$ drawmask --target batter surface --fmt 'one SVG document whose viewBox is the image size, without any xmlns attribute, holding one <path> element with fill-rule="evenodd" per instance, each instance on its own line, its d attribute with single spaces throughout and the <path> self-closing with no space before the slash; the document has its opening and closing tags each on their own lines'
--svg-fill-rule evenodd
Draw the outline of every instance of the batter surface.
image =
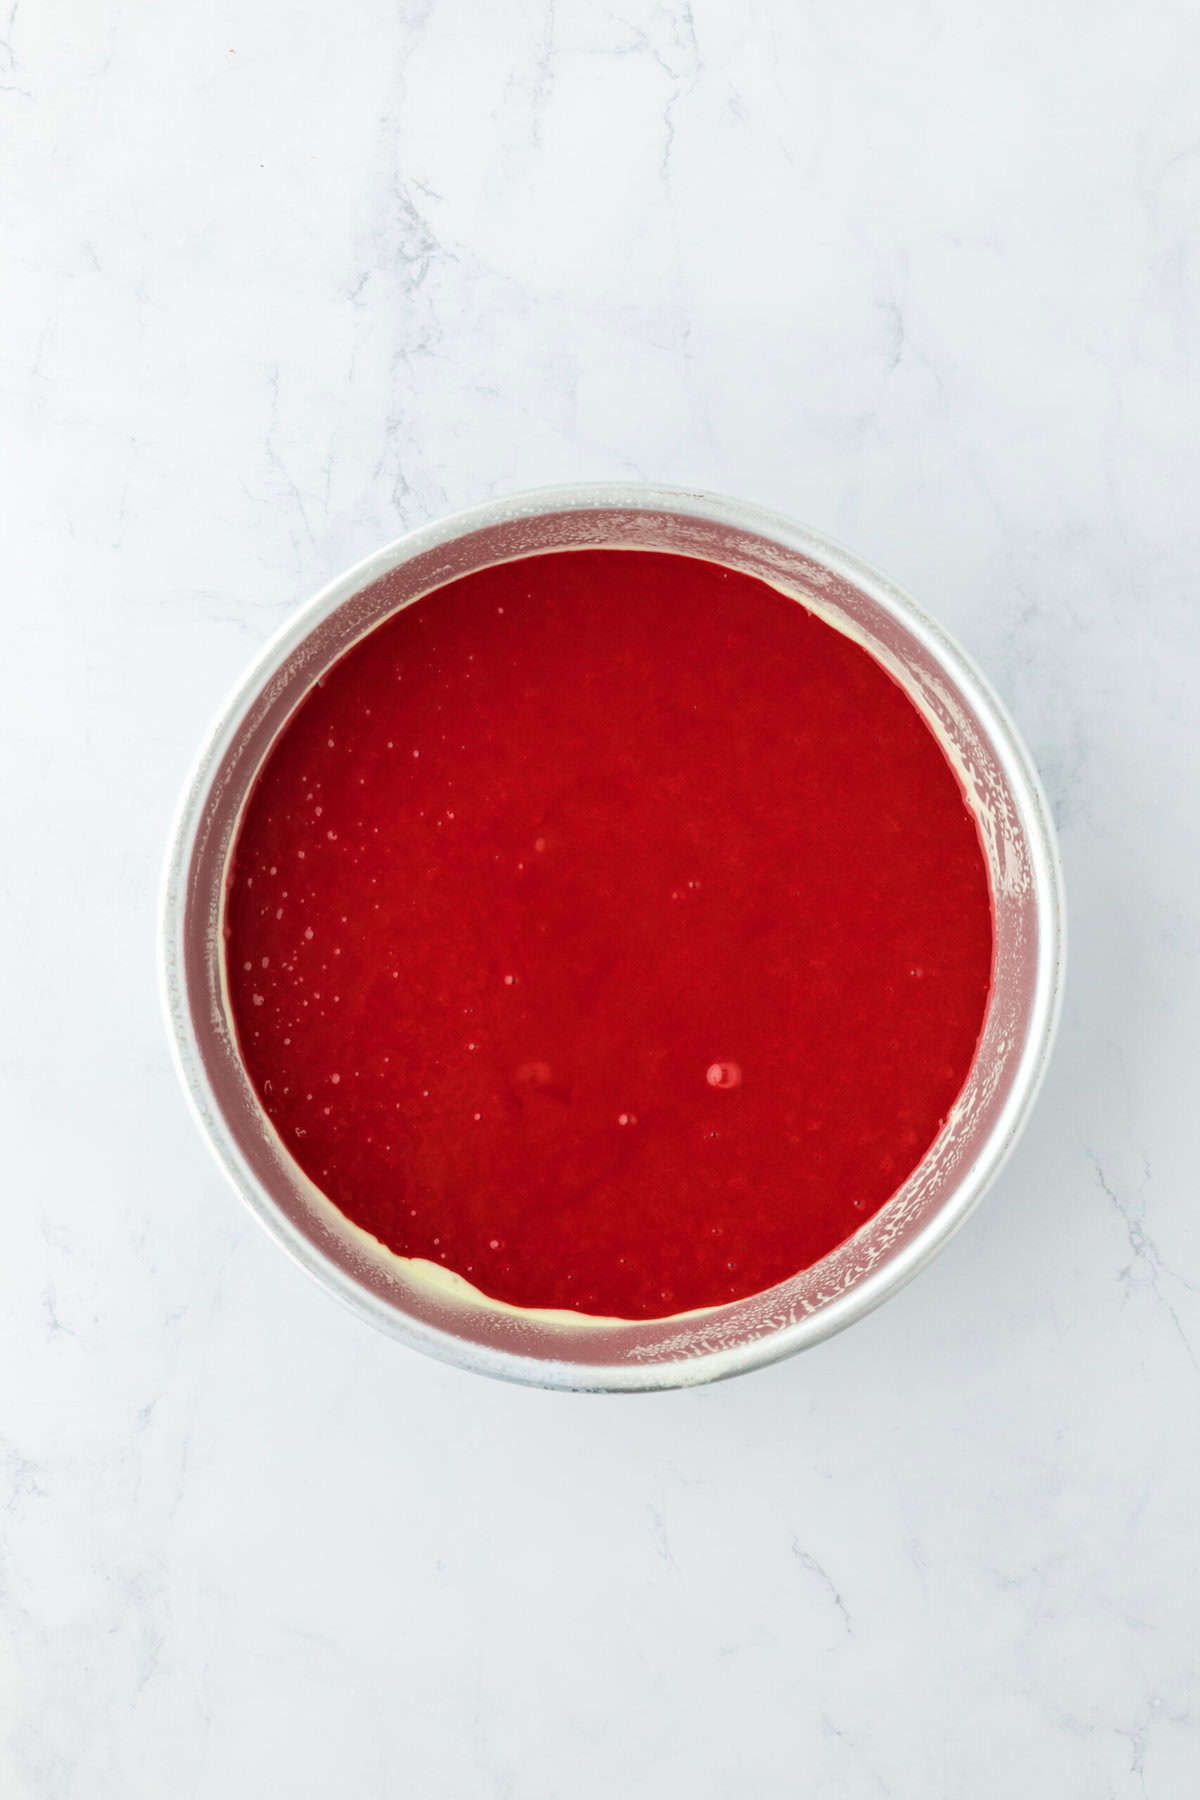
<svg viewBox="0 0 1200 1800">
<path fill-rule="evenodd" d="M 636 1318 L 666 1315 L 758 1292 L 820 1259 L 880 1208 L 925 1154 L 967 1077 L 991 983 L 992 917 L 986 866 L 974 820 L 943 750 L 907 695 L 865 650 L 771 586 L 695 558 L 605 549 L 527 558 L 461 579 L 391 617 L 346 654 L 297 709 L 270 753 L 246 807 L 231 861 L 225 919 L 228 990 L 241 1053 L 266 1112 L 295 1160 L 346 1215 L 400 1255 L 439 1262 L 501 1301 Z"/>
</svg>

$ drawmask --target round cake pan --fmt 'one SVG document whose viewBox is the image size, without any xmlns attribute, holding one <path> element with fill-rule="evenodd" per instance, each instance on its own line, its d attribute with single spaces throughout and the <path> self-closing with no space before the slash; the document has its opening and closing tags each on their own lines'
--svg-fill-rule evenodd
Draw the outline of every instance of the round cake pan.
<svg viewBox="0 0 1200 1800">
<path fill-rule="evenodd" d="M 185 1090 L 212 1152 L 261 1224 L 298 1263 L 356 1313 L 409 1345 L 469 1370 L 546 1387 L 593 1391 L 643 1391 L 696 1384 L 752 1369 L 815 1344 L 860 1319 L 918 1272 L 966 1219 L 1008 1156 L 1038 1090 L 1051 1048 L 1062 995 L 1065 929 L 1061 873 L 1047 805 L 1032 763 L 1007 715 L 977 670 L 947 635 L 894 587 L 829 541 L 757 507 L 705 494 L 626 485 L 544 490 L 493 501 L 405 536 L 340 577 L 301 610 L 264 650 L 226 705 L 196 763 L 182 799 L 165 869 L 160 963 L 170 1034 Z M 299 1171 L 265 1116 L 240 1061 L 224 995 L 220 938 L 227 864 L 243 805 L 271 744 L 295 707 L 334 660 L 388 615 L 460 576 L 519 556 L 584 547 L 634 548 L 692 555 L 762 578 L 864 643 L 910 694 L 952 758 L 978 822 L 990 869 L 995 925 L 993 985 L 983 1032 L 967 1083 L 935 1143 L 902 1188 L 855 1235 L 815 1265 L 761 1294 L 704 1311 L 656 1321 L 573 1321 L 508 1310 L 431 1287 L 344 1219 Z"/>
</svg>

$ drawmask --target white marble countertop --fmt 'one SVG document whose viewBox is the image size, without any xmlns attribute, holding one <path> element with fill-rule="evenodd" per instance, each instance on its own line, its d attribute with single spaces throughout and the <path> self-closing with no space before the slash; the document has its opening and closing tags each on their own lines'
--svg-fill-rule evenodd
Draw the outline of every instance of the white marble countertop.
<svg viewBox="0 0 1200 1800">
<path fill-rule="evenodd" d="M 1198 637 L 1200 262 L 1196 7 L 750 0 L 596 6 L 581 0 L 358 0 L 354 7 L 4 0 L 0 32 L 4 646 L 0 662 L 5 1220 L 0 1348 L 0 1791 L 7 1800 L 220 1800 L 409 1794 L 425 1800 L 1117 1799 L 1194 1793 L 1200 1753 L 1197 1653 L 1200 1414 Z M 605 1401 L 509 1389 L 432 1364 L 364 1328 L 291 1267 L 222 1184 L 179 1097 L 159 1018 L 154 961 L 156 881 L 170 813 L 193 748 L 229 684 L 275 626 L 327 578 L 406 527 L 483 497 L 541 483 L 627 477 L 706 486 L 770 504 L 847 543 L 937 613 L 986 667 L 1039 758 L 1062 833 L 1074 937 L 1067 1009 L 1050 1081 L 1022 1146 L 971 1225 L 913 1286 L 846 1335 L 791 1363 L 703 1392 Z"/>
</svg>

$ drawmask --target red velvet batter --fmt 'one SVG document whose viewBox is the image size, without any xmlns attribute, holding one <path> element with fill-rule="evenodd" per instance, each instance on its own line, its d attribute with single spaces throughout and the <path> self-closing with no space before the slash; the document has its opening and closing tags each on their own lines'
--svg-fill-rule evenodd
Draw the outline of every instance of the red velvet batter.
<svg viewBox="0 0 1200 1800">
<path fill-rule="evenodd" d="M 990 983 L 992 924 L 987 872 L 974 821 L 942 751 L 910 700 L 865 651 L 768 585 L 691 558 L 612 550 L 531 557 L 458 581 L 392 617 L 347 654 L 297 710 L 264 764 L 237 838 L 225 914 L 229 986 L 242 1055 L 265 1108 L 295 1159 L 348 1216 L 400 1254 L 440 1261 L 495 1297 L 523 1305 L 647 1318 L 761 1291 L 822 1257 L 878 1210 L 923 1156 L 962 1085 L 980 1032 Z"/>
</svg>

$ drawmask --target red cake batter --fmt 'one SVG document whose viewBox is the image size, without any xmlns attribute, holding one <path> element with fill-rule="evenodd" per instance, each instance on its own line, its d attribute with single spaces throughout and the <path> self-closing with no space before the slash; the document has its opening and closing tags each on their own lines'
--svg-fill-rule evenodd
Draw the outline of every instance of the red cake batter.
<svg viewBox="0 0 1200 1800">
<path fill-rule="evenodd" d="M 975 823 L 944 753 L 911 701 L 866 651 L 769 585 L 694 558 L 604 549 L 525 558 L 457 581 L 395 615 L 348 652 L 300 705 L 272 749 L 246 807 L 230 869 L 225 926 L 229 993 L 241 1051 L 264 1108 L 296 1161 L 347 1216 L 399 1254 L 438 1262 L 504 1302 L 639 1318 L 669 1314 L 758 1292 L 820 1259 L 880 1208 L 925 1154 L 965 1080 L 990 988 L 992 920 L 987 871 Z"/>
</svg>

